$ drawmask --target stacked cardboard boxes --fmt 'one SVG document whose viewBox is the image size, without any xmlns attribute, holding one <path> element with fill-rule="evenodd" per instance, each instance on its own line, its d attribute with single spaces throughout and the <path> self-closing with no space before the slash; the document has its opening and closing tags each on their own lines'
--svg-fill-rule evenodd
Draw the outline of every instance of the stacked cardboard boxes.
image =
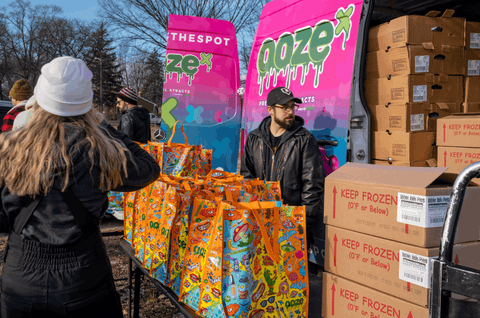
<svg viewBox="0 0 480 318">
<path fill-rule="evenodd" d="M 448 167 L 448 172 L 455 173 L 460 173 L 463 169 L 472 164 L 480 161 L 480 114 L 470 114 L 456 114 L 443 118 L 438 121 L 437 139 L 438 153 L 437 162 L 439 167 Z M 480 177 L 471 181 L 480 183 Z"/>
<path fill-rule="evenodd" d="M 460 112 L 464 91 L 465 57 L 465 35 L 466 21 L 462 18 L 452 17 L 454 11 L 448 10 L 440 17 L 435 17 L 439 12 L 432 12 L 424 16 L 404 16 L 370 29 L 369 34 L 365 88 L 366 100 L 372 115 L 373 140 L 372 155 L 375 164 L 389 164 L 405 166 L 435 166 L 435 143 L 436 119 Z"/>
<path fill-rule="evenodd" d="M 444 219 L 456 174 L 445 173 L 446 168 L 401 167 L 348 163 L 326 177 L 325 190 L 324 222 L 326 226 L 326 253 L 323 298 L 323 317 L 382 317 L 395 312 L 394 317 L 428 318 L 428 304 L 431 260 L 438 256 Z M 480 218 L 476 217 L 480 199 L 480 187 L 473 185 L 467 188 L 455 238 L 454 262 L 464 266 L 480 269 L 480 244 L 479 240 Z"/>
<path fill-rule="evenodd" d="M 462 112 L 467 113 L 480 112 L 480 92 L 479 88 L 480 82 L 480 22 L 466 22 L 466 38 L 465 61 L 465 97 L 464 103 L 462 105 Z"/>
</svg>

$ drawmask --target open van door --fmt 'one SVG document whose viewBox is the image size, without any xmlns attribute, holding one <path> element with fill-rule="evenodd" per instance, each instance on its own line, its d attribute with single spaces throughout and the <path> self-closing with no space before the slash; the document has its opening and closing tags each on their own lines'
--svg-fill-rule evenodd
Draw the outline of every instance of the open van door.
<svg viewBox="0 0 480 318">
<path fill-rule="evenodd" d="M 227 21 L 205 18 L 176 15 L 170 15 L 169 19 L 162 112 L 162 128 L 168 131 L 166 139 L 170 138 L 173 126 L 177 120 L 182 121 L 190 144 L 200 144 L 209 149 L 213 149 L 213 168 L 222 167 L 225 171 L 236 172 L 237 162 L 240 138 L 240 98 L 237 91 L 240 86 L 240 80 L 239 61 L 236 36 L 233 24 Z M 180 134 L 173 138 L 173 142 L 183 143 L 184 136 Z"/>
<path fill-rule="evenodd" d="M 242 142 L 242 149 L 248 133 L 257 128 L 262 120 L 269 115 L 266 102 L 268 93 L 271 89 L 281 86 L 289 88 L 303 102 L 296 114 L 305 120 L 305 127 L 319 140 L 335 140 L 337 145 L 321 146 L 322 155 L 324 159 L 325 170 L 331 171 L 347 162 L 347 137 L 349 125 L 349 110 L 356 44 L 363 2 L 358 0 L 346 0 L 330 1 L 308 0 L 293 1 L 287 0 L 274 0 L 264 7 L 254 40 L 247 74 L 242 126 L 243 131 Z M 324 225 L 315 232 L 315 243 L 309 252 L 310 261 L 323 265 L 324 249 Z"/>
</svg>

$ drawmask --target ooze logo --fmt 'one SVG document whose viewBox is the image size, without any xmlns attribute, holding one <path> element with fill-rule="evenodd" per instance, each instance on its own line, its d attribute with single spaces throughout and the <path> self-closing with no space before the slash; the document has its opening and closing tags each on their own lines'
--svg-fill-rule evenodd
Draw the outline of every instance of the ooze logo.
<svg viewBox="0 0 480 318">
<path fill-rule="evenodd" d="M 351 3 L 346 10 L 339 8 L 336 13 L 335 18 L 338 22 L 336 26 L 329 20 L 323 20 L 317 23 L 314 28 L 310 26 L 303 27 L 296 30 L 293 35 L 289 32 L 282 33 L 276 42 L 271 38 L 265 39 L 262 44 L 257 57 L 258 85 L 260 83 L 259 92 L 260 97 L 263 93 L 264 83 L 267 77 L 265 85 L 268 90 L 270 85 L 271 75 L 275 75 L 273 85 L 277 86 L 277 78 L 280 73 L 287 77 L 286 87 L 290 87 L 291 78 L 296 79 L 298 69 L 302 68 L 301 86 L 303 86 L 311 64 L 315 72 L 314 88 L 318 87 L 320 74 L 323 72 L 324 63 L 330 54 L 332 41 L 344 32 L 344 41 L 342 45 L 342 50 L 345 50 L 346 41 L 349 39 L 351 26 L 352 24 L 350 18 L 353 14 L 355 6 Z"/>
<path fill-rule="evenodd" d="M 195 75 L 198 71 L 199 66 L 204 65 L 207 67 L 206 71 L 209 72 L 212 66 L 212 54 L 210 53 L 207 54 L 202 52 L 200 55 L 201 57 L 201 61 L 197 56 L 188 54 L 188 55 L 183 56 L 180 54 L 167 54 L 167 61 L 165 69 L 165 79 L 166 83 L 168 78 L 166 75 L 170 75 L 170 79 L 172 78 L 172 74 L 175 73 L 177 74 L 177 82 L 179 82 L 185 73 L 189 79 L 188 84 L 190 87 L 194 79 Z"/>
</svg>

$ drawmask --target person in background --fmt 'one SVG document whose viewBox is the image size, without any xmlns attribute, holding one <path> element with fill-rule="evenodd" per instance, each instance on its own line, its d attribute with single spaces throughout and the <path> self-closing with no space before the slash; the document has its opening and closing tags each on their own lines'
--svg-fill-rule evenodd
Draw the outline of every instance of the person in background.
<svg viewBox="0 0 480 318">
<path fill-rule="evenodd" d="M 99 225 L 108 207 L 107 191 L 136 191 L 155 181 L 159 175 L 161 169 L 151 156 L 124 134 L 114 129 L 92 106 L 92 73 L 83 61 L 72 57 L 59 57 L 44 65 L 34 92 L 37 100 L 33 105 L 32 117 L 23 129 L 0 134 L 0 232 L 10 234 L 4 253 L 1 280 L 2 293 L 0 297 L 1 317 L 53 317 L 86 318 L 123 317 L 120 298 L 115 288 L 111 266 L 100 231 Z"/>
<path fill-rule="evenodd" d="M 34 95 L 26 102 L 25 107 L 25 111 L 22 112 L 17 115 L 14 121 L 13 125 L 12 130 L 22 129 L 25 125 L 30 119 L 33 113 L 32 107 L 36 101 L 36 99 Z"/>
<path fill-rule="evenodd" d="M 310 244 L 313 240 L 313 234 L 319 227 L 323 233 L 314 233 L 320 237 L 324 237 L 323 216 L 324 181 L 325 175 L 322 164 L 321 155 L 314 136 L 304 128 L 304 119 L 294 114 L 298 107 L 295 103 L 303 103 L 300 99 L 294 97 L 292 92 L 288 88 L 278 87 L 271 90 L 267 97 L 267 106 L 270 116 L 264 118 L 259 127 L 248 134 L 241 166 L 241 174 L 246 178 L 280 182 L 283 203 L 294 206 L 305 206 L 307 219 L 307 238 Z"/>
<path fill-rule="evenodd" d="M 33 94 L 33 89 L 29 81 L 24 79 L 20 79 L 15 83 L 10 91 L 9 95 L 12 102 L 13 108 L 4 116 L 3 123 L 1 130 L 2 132 L 11 131 L 13 127 L 14 121 L 18 114 L 24 111 L 27 101 Z"/>
<path fill-rule="evenodd" d="M 150 118 L 149 111 L 145 108 L 137 106 L 137 101 L 138 97 L 136 91 L 129 87 L 126 87 L 117 94 L 117 103 L 116 105 L 120 110 L 123 115 L 121 118 L 117 129 L 123 132 L 132 140 L 141 143 L 146 143 L 151 140 Z"/>
</svg>

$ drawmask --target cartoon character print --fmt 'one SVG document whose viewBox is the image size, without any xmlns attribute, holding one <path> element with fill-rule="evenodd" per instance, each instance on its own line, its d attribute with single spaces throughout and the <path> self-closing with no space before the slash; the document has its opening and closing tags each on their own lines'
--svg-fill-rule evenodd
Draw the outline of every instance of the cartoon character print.
<svg viewBox="0 0 480 318">
<path fill-rule="evenodd" d="M 135 248 L 135 257 L 143 264 L 144 258 L 144 250 L 146 235 L 147 220 L 148 212 L 150 191 L 152 186 L 152 183 L 146 187 L 139 190 L 139 193 L 137 201 L 137 206 L 135 218 L 135 226 L 133 244 Z"/>
<path fill-rule="evenodd" d="M 257 304 L 251 309 L 256 310 L 264 310 L 263 317 L 289 317 L 299 318 L 307 317 L 308 312 L 308 280 L 307 257 L 305 247 L 306 234 L 304 230 L 305 224 L 305 207 L 294 207 L 282 206 L 279 210 L 279 231 L 278 236 L 280 261 L 277 265 L 266 253 L 265 249 L 260 250 L 261 254 L 256 256 L 262 256 L 262 262 L 261 266 L 257 265 L 254 259 L 254 269 L 263 275 L 265 286 L 265 290 L 259 298 Z"/>
<path fill-rule="evenodd" d="M 181 277 L 183 270 L 186 247 L 188 236 L 189 212 L 191 204 L 191 200 L 189 195 L 183 193 L 179 193 L 181 202 L 177 216 L 172 227 L 171 242 L 171 250 L 172 254 L 170 258 L 170 262 L 169 266 L 170 270 L 170 277 L 168 286 L 178 295 L 180 291 Z"/>
<path fill-rule="evenodd" d="M 254 260 L 257 248 L 253 243 L 259 233 L 255 234 L 253 230 L 259 226 L 248 210 L 231 208 L 224 210 L 225 222 L 224 240 L 226 243 L 223 253 L 223 306 L 228 317 L 246 317 L 250 311 L 253 292 L 260 282 L 255 278 L 254 269 Z"/>
<path fill-rule="evenodd" d="M 145 254 L 142 266 L 149 270 L 151 269 L 154 256 L 154 252 L 156 251 L 157 240 L 159 239 L 160 230 L 161 208 L 165 200 L 166 191 L 168 186 L 169 185 L 160 181 L 155 181 L 150 187 L 148 197 L 148 210 L 146 224 L 147 232 L 145 246 Z M 158 262 L 157 262 L 152 266 L 158 266 Z"/>
<path fill-rule="evenodd" d="M 267 210 L 258 210 L 257 214 L 262 223 L 258 225 L 251 215 L 241 213 L 241 219 L 231 217 L 230 220 L 225 220 L 225 243 L 223 262 L 223 302 L 225 311 L 232 313 L 232 317 L 258 317 L 271 318 L 275 317 L 298 318 L 307 316 L 308 300 L 308 273 L 305 245 L 306 235 L 304 230 L 305 222 L 305 211 L 303 207 L 288 207 L 282 206 L 282 208 Z M 272 248 L 280 255 L 278 264 L 269 254 L 265 244 L 272 244 L 270 239 L 265 240 L 262 236 L 260 229 L 262 225 L 269 236 L 273 237 L 278 230 L 278 245 Z M 250 234 L 254 237 L 248 251 L 242 251 L 241 243 L 248 243 Z M 248 231 L 243 232 L 242 225 L 249 223 Z M 275 221 L 279 229 L 275 230 Z M 238 309 L 232 305 L 239 305 Z M 234 241 L 235 233 L 237 237 Z"/>
<path fill-rule="evenodd" d="M 207 213 L 200 213 L 204 210 L 216 209 L 218 205 L 216 202 L 205 200 L 200 197 L 195 197 L 193 202 L 191 218 L 184 261 L 186 265 L 184 266 L 181 284 L 181 288 L 179 297 L 182 302 L 186 304 L 198 313 L 200 310 L 200 298 L 203 275 L 206 268 L 207 256 L 207 251 L 212 242 L 215 237 L 211 234 L 216 233 L 220 230 L 216 227 L 215 221 L 217 214 L 211 216 Z"/>
<path fill-rule="evenodd" d="M 198 313 L 204 317 L 225 317 L 222 301 L 222 263 L 223 241 L 223 227 L 224 223 L 223 218 L 224 213 L 222 212 L 225 207 L 228 206 L 225 202 L 222 202 L 213 221 L 214 235 L 210 240 L 210 244 L 206 253 L 206 260 L 202 276 L 203 287 L 201 291 L 199 307 L 207 309 L 208 310 L 200 310 Z"/>
<path fill-rule="evenodd" d="M 168 144 L 164 145 L 163 158 L 163 173 L 167 175 L 176 176 L 180 176 L 179 174 L 185 167 L 186 161 L 189 156 L 191 152 L 192 146 L 184 146 L 186 145 L 172 143 L 170 146 Z"/>
<path fill-rule="evenodd" d="M 134 223 L 134 215 L 136 196 L 138 192 L 139 191 L 136 191 L 132 192 L 128 192 L 123 195 L 125 196 L 124 203 L 124 238 L 128 243 L 132 244 L 133 231 Z"/>
<path fill-rule="evenodd" d="M 165 194 L 165 200 L 161 210 L 157 215 L 159 216 L 158 221 L 157 247 L 153 254 L 153 255 L 159 259 L 159 262 L 151 267 L 150 275 L 158 280 L 164 285 L 168 285 L 168 275 L 169 273 L 167 268 L 168 262 L 170 243 L 170 235 L 173 223 L 174 220 L 177 214 L 178 208 L 181 202 L 180 197 L 174 187 L 169 186 Z"/>
</svg>

